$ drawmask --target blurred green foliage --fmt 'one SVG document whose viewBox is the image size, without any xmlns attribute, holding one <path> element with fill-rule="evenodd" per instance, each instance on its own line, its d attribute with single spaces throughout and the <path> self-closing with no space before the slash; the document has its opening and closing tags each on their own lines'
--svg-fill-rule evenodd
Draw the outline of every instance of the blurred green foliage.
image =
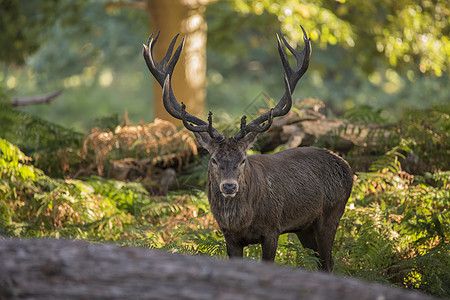
<svg viewBox="0 0 450 300">
<path fill-rule="evenodd" d="M 448 71 L 450 55 L 448 38 L 445 33 L 449 31 L 449 24 L 441 21 L 449 18 L 443 0 L 431 7 L 428 2 L 405 1 L 404 6 L 392 1 L 369 3 L 334 1 L 234 1 L 221 1 L 209 6 L 206 14 L 208 25 L 208 101 L 219 104 L 213 109 L 222 109 L 234 116 L 242 114 L 249 105 L 263 107 L 260 95 L 266 93 L 275 98 L 283 94 L 282 69 L 276 46 L 275 33 L 281 30 L 293 46 L 299 49 L 303 47 L 301 24 L 312 40 L 312 55 L 309 69 L 294 93 L 294 98 L 318 98 L 326 103 L 329 115 L 342 115 L 344 111 L 364 105 L 383 110 L 383 117 L 391 121 L 398 120 L 405 108 L 424 108 L 429 105 L 445 102 L 450 98 Z M 394 56 L 388 49 L 398 49 L 397 41 L 387 38 L 389 34 L 401 35 L 404 29 L 413 32 L 414 43 L 402 42 L 411 46 L 410 53 L 396 54 L 397 65 L 389 63 Z M 394 17 L 404 11 L 415 11 L 414 20 Z M 421 61 L 427 57 L 429 67 L 424 74 L 421 70 Z M 425 42 L 421 40 L 422 35 L 427 35 L 433 32 Z M 428 47 L 438 47 L 432 52 L 426 50 L 424 44 Z M 440 19 L 435 26 L 430 18 Z M 438 10 L 428 18 L 429 10 Z M 441 72 L 435 72 L 431 69 L 439 67 Z M 421 26 L 415 31 L 413 26 Z M 435 59 L 430 59 L 429 55 L 434 55 Z M 412 23 L 406 26 L 403 21 Z M 428 11 L 424 15 L 421 10 Z"/>
<path fill-rule="evenodd" d="M 24 64 L 27 56 L 34 54 L 47 39 L 46 32 L 55 25 L 55 22 L 66 25 L 69 24 L 75 24 L 81 16 L 80 10 L 87 1 L 56 1 L 58 0 L 42 1 L 10 0 L 0 0 L 0 26 L 2 30 L 0 37 L 0 44 L 4 46 L 0 48 L 0 61 L 17 64 Z"/>
<path fill-rule="evenodd" d="M 244 15 L 254 14 L 261 15 L 266 12 L 276 16 L 281 25 L 283 31 L 287 33 L 292 40 L 301 41 L 301 32 L 296 29 L 301 25 L 309 29 L 310 35 L 313 42 L 321 48 L 325 48 L 329 45 L 339 45 L 347 49 L 353 62 L 369 73 L 374 71 L 378 63 L 386 63 L 393 67 L 402 69 L 406 68 L 419 69 L 421 73 L 431 72 L 438 76 L 442 76 L 444 72 L 448 72 L 450 61 L 450 41 L 448 37 L 450 33 L 448 2 L 444 0 L 424 0 L 418 1 L 408 0 L 394 1 L 360 2 L 341 0 L 337 1 L 331 0 L 297 1 L 299 0 L 276 1 L 250 0 L 252 1 L 232 0 L 234 10 Z"/>
<path fill-rule="evenodd" d="M 327 104 L 329 115 L 341 115 L 345 110 L 367 104 L 376 109 L 385 108 L 383 117 L 395 121 L 405 108 L 423 108 L 428 105 L 448 101 L 450 94 L 448 87 L 449 41 L 448 11 L 443 0 L 360 3 L 345 1 L 248 1 L 230 0 L 214 2 L 207 6 L 205 14 L 208 25 L 207 107 L 220 115 L 227 114 L 237 119 L 251 106 L 262 107 L 260 96 L 265 93 L 276 98 L 283 93 L 282 70 L 276 49 L 275 34 L 281 29 L 293 46 L 303 47 L 299 25 L 303 26 L 312 39 L 313 54 L 310 67 L 293 96 L 303 98 L 311 97 L 320 99 Z M 65 93 L 49 106 L 43 105 L 21 109 L 61 125 L 81 131 L 87 131 L 92 125 L 92 120 L 123 114 L 126 109 L 132 121 L 151 120 L 153 107 L 150 100 L 152 80 L 141 57 L 141 46 L 148 36 L 148 21 L 146 11 L 133 8 L 107 5 L 110 1 L 39 1 L 32 4 L 24 0 L 3 0 L 0 13 L 8 34 L 1 50 L 11 54 L 1 56 L 0 74 L 1 90 L 9 97 L 40 94 L 64 87 Z M 15 14 L 21 22 L 7 22 Z M 22 45 L 20 49 L 13 45 Z M 14 59 L 13 54 L 21 58 Z"/>
<path fill-rule="evenodd" d="M 141 119 L 149 121 L 152 115 L 152 107 L 148 96 L 151 92 L 151 79 L 142 58 L 142 42 L 147 39 L 147 23 L 145 11 L 134 9 L 121 9 L 107 8 L 108 1 L 40 1 L 8 0 L 25 22 L 20 30 L 27 33 L 23 41 L 18 40 L 22 35 L 11 36 L 3 44 L 2 51 L 18 55 L 21 59 L 15 60 L 10 56 L 0 57 L 0 78 L 2 88 L 9 97 L 35 95 L 62 88 L 65 92 L 49 106 L 45 105 L 21 108 L 21 110 L 29 112 L 61 125 L 81 131 L 87 131 L 92 125 L 93 119 L 106 118 L 114 114 L 122 115 L 127 109 L 131 119 L 136 123 Z M 19 50 L 11 47 L 15 44 L 32 43 L 37 45 Z M 0 15 L 11 15 L 9 5 L 0 5 Z M 4 25 L 14 31 L 20 23 L 10 22 Z M 34 22 L 35 18 L 43 22 Z"/>
</svg>

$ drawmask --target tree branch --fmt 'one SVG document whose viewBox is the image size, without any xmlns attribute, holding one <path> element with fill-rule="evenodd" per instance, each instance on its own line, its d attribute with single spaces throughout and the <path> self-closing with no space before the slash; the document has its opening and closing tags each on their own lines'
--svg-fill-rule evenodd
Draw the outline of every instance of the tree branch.
<svg viewBox="0 0 450 300">
<path fill-rule="evenodd" d="M 11 99 L 12 106 L 18 107 L 16 106 L 23 106 L 34 105 L 44 103 L 49 103 L 61 94 L 62 94 L 63 90 L 61 89 L 62 90 L 55 91 L 47 94 L 28 97 L 16 98 Z"/>
<path fill-rule="evenodd" d="M 126 1 L 118 1 L 114 2 L 109 2 L 104 5 L 106 9 L 117 8 L 125 8 L 123 7 L 130 8 L 146 9 L 146 5 L 145 1 L 130 1 L 132 2 Z"/>
</svg>

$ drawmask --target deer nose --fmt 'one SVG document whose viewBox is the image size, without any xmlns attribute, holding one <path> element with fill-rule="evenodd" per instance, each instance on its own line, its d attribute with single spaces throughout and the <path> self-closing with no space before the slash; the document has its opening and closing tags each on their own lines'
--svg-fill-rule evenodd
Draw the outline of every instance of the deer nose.
<svg viewBox="0 0 450 300">
<path fill-rule="evenodd" d="M 237 185 L 233 183 L 226 183 L 224 184 L 223 185 L 223 192 L 226 194 L 232 194 L 236 193 L 237 189 Z"/>
</svg>

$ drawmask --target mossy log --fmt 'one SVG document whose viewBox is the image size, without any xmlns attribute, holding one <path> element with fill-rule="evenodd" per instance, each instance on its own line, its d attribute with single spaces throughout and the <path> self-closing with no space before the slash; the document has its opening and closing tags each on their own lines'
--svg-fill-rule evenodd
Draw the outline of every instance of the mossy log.
<svg viewBox="0 0 450 300">
<path fill-rule="evenodd" d="M 328 119 L 323 115 L 312 110 L 304 109 L 292 111 L 282 118 L 275 119 L 269 131 L 258 142 L 262 152 L 268 152 L 273 150 L 280 145 L 285 145 L 289 148 L 293 148 L 301 146 L 310 146 L 317 143 L 320 140 L 325 147 L 331 147 L 336 151 L 340 153 L 348 153 L 354 146 L 369 147 L 375 145 L 380 142 L 380 139 L 386 139 L 389 135 L 389 125 L 383 125 L 365 122 L 366 123 L 353 123 L 345 120 L 337 119 Z"/>
</svg>

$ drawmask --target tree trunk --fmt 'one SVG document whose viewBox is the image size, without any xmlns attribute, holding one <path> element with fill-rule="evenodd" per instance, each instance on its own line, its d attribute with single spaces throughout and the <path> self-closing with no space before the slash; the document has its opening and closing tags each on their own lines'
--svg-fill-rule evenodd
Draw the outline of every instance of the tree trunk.
<svg viewBox="0 0 450 300">
<path fill-rule="evenodd" d="M 205 103 L 206 93 L 205 89 L 206 67 L 206 48 L 207 26 L 203 14 L 207 0 L 147 0 L 147 11 L 150 23 L 151 31 L 155 34 L 159 30 L 160 36 L 154 50 L 155 57 L 158 61 L 163 58 L 172 39 L 178 32 L 181 36 L 186 35 L 185 45 L 181 56 L 174 71 L 172 82 L 174 93 L 178 100 L 185 102 L 188 112 L 202 118 L 205 111 Z M 157 82 L 153 80 L 154 86 L 153 90 L 154 112 L 154 116 L 172 122 L 177 121 L 167 113 L 163 105 L 162 98 L 162 90 Z"/>
<path fill-rule="evenodd" d="M 303 270 L 286 268 L 270 264 L 243 260 L 221 260 L 204 257 L 186 256 L 141 248 L 119 247 L 110 245 L 92 244 L 82 241 L 39 239 L 0 239 L 0 299 L 194 299 L 313 299 L 317 300 L 350 299 L 361 300 L 374 299 L 432 299 L 427 296 L 411 291 L 331 275 L 320 272 L 307 272 Z"/>
</svg>

